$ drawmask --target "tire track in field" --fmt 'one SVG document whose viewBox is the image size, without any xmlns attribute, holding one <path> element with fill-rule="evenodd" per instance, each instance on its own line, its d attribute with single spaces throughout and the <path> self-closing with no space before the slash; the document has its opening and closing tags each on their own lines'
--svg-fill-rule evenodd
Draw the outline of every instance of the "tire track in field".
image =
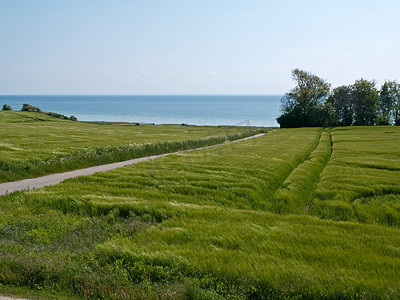
<svg viewBox="0 0 400 300">
<path fill-rule="evenodd" d="M 94 173 L 107 171 L 137 163 L 151 160 L 178 153 L 205 149 L 222 145 L 229 143 L 233 143 L 247 140 L 263 136 L 266 133 L 262 133 L 232 141 L 214 145 L 174 152 L 138 158 L 125 161 L 107 164 L 71 171 L 42 176 L 42 177 L 21 180 L 12 182 L 0 183 L 0 196 L 16 191 L 27 190 L 35 188 L 39 188 L 60 183 L 61 182 L 66 179 L 82 176 L 86 176 L 94 174 Z"/>
<path fill-rule="evenodd" d="M 306 155 L 306 158 L 298 162 L 298 164 L 283 178 L 276 184 L 276 188 L 272 191 L 269 191 L 273 193 L 272 195 L 274 195 L 278 190 L 283 188 L 283 186 L 286 181 L 292 174 L 296 169 L 306 161 L 309 160 L 314 150 L 318 147 L 320 138 L 321 138 L 321 134 L 322 130 L 321 130 L 316 138 L 316 142 Z M 288 141 L 286 140 L 280 143 L 286 142 Z M 292 137 L 288 138 L 291 139 Z"/>
<path fill-rule="evenodd" d="M 319 181 L 320 181 L 322 172 L 328 164 L 331 158 L 333 146 L 332 138 L 330 130 L 325 129 L 320 132 L 318 142 L 314 148 L 311 151 L 307 159 L 297 165 L 287 177 L 282 184 L 281 188 L 276 190 L 274 196 L 277 202 L 289 203 L 294 204 L 298 208 L 302 207 L 303 209 L 307 210 L 310 202 L 312 199 Z"/>
<path fill-rule="evenodd" d="M 316 190 L 316 188 L 321 179 L 321 175 L 329 163 L 331 159 L 333 151 L 333 143 L 331 131 L 333 131 L 330 129 L 326 131 L 328 135 L 329 139 L 329 154 L 325 159 L 319 172 L 317 178 L 314 183 L 314 187 L 312 192 L 310 196 L 311 197 L 313 196 Z"/>
</svg>

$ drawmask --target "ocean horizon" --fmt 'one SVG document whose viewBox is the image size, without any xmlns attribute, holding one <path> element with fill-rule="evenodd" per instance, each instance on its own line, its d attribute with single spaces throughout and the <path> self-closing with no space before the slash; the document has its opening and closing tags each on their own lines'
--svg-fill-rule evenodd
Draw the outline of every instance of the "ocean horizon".
<svg viewBox="0 0 400 300">
<path fill-rule="evenodd" d="M 137 122 L 139 123 L 172 124 L 207 125 L 213 126 L 222 125 L 251 126 L 278 126 L 276 119 L 279 115 L 280 101 L 282 95 L 154 95 L 0 95 L 0 105 L 6 104 L 11 106 L 13 110 L 20 110 L 24 103 L 36 106 L 45 111 L 55 112 L 69 116 L 74 115 L 81 121 Z"/>
</svg>

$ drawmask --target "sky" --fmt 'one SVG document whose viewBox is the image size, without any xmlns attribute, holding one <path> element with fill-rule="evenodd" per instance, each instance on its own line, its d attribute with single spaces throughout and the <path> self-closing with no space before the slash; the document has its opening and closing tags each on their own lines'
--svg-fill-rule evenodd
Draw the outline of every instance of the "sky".
<svg viewBox="0 0 400 300">
<path fill-rule="evenodd" d="M 96 0 L 74 1 L 52 0 L 0 0 L 0 94 L 49 94 L 53 95 L 76 94 L 136 95 L 175 94 L 251 95 L 284 94 L 294 87 L 290 71 L 297 68 L 308 71 L 330 82 L 334 86 L 352 84 L 357 79 L 377 80 L 377 88 L 387 80 L 400 80 L 400 0 L 361 1 L 357 0 L 240 0 L 112 0 L 106 1 Z"/>
</svg>

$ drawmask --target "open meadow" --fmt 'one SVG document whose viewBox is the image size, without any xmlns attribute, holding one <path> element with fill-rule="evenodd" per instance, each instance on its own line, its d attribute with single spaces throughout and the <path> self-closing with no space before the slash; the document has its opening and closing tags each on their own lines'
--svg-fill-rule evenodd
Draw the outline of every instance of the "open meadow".
<svg viewBox="0 0 400 300">
<path fill-rule="evenodd" d="M 177 125 L 139 125 L 126 123 L 78 122 L 68 121 L 55 118 L 40 113 L 15 111 L 0 111 L 0 182 L 10 181 L 52 173 L 70 170 L 119 161 L 150 155 L 176 151 L 220 143 L 226 141 L 248 136 L 258 132 L 256 128 L 232 127 L 183 126 Z"/>
<path fill-rule="evenodd" d="M 274 299 L 278 298 L 373 299 L 400 299 L 400 127 L 385 127 L 309 128 L 274 130 L 259 138 L 197 151 L 182 152 L 163 158 L 102 173 L 67 180 L 58 185 L 28 192 L 18 192 L 0 197 L 0 282 L 4 287 L 15 286 L 42 292 L 69 297 L 96 299 Z"/>
</svg>

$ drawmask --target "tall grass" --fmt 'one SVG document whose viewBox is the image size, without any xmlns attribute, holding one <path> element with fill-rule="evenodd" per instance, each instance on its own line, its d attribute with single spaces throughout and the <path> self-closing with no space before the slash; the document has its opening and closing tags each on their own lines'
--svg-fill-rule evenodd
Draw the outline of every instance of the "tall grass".
<svg viewBox="0 0 400 300">
<path fill-rule="evenodd" d="M 236 133 L 224 136 L 214 136 L 203 138 L 187 140 L 182 140 L 136 144 L 131 144 L 120 146 L 97 147 L 65 155 L 54 155 L 46 159 L 20 162 L 20 161 L 0 162 L 0 173 L 1 181 L 10 181 L 24 178 L 35 177 L 46 174 L 59 172 L 81 168 L 143 157 L 203 147 L 222 143 L 251 136 L 261 132 L 257 130 Z"/>
<path fill-rule="evenodd" d="M 321 180 L 316 188 L 314 202 L 311 208 L 312 212 L 320 217 L 338 220 L 352 220 L 369 223 L 377 223 L 392 226 L 398 226 L 400 222 L 400 211 L 397 203 L 400 199 L 400 129 L 396 127 L 384 126 L 372 129 L 365 127 L 349 128 L 337 128 L 332 131 L 333 148 L 332 157 L 321 175 Z"/>
<path fill-rule="evenodd" d="M 399 230 L 354 224 L 323 221 L 307 216 L 282 216 L 261 212 L 232 210 L 224 208 L 210 208 L 199 207 L 188 209 L 182 216 L 164 221 L 161 226 L 155 226 L 139 234 L 133 239 L 117 237 L 97 247 L 98 255 L 108 264 L 120 260 L 130 276 L 135 279 L 147 276 L 156 282 L 159 278 L 173 280 L 180 276 L 197 278 L 201 287 L 228 297 L 238 296 L 251 299 L 280 298 L 360 298 L 369 299 L 398 297 L 400 292 L 397 279 L 400 271 L 400 261 L 397 250 L 400 245 Z M 150 270 L 159 265 L 159 273 L 155 274 Z M 145 266 L 138 270 L 138 265 Z"/>
<path fill-rule="evenodd" d="M 101 125 L 83 122 L 74 122 L 57 119 L 33 112 L 0 111 L 0 161 L 12 161 L 39 160 L 47 158 L 52 155 L 65 155 L 75 152 L 84 151 L 90 148 L 100 148 L 112 146 L 121 146 L 136 143 L 146 143 L 194 139 L 234 134 L 253 129 L 248 127 L 217 127 L 197 126 L 157 125 L 141 125 L 113 123 L 105 125 Z"/>
<path fill-rule="evenodd" d="M 398 180 L 395 158 L 399 153 L 397 132 L 389 145 L 383 132 L 399 130 L 391 127 L 374 127 L 325 130 L 318 128 L 276 130 L 256 139 L 196 151 L 182 152 L 160 159 L 94 175 L 70 179 L 58 185 L 28 192 L 18 192 L 0 198 L 0 284 L 10 284 L 92 299 L 155 299 L 275 299 L 279 298 L 376 299 L 395 299 L 400 297 L 398 281 L 400 274 L 400 234 L 398 210 L 399 196 L 394 190 Z M 370 157 L 387 165 L 393 160 L 392 169 L 371 167 Z"/>
<path fill-rule="evenodd" d="M 64 121 L 52 118 L 42 119 L 42 114 L 22 112 L 1 112 L 0 119 L 2 126 L 0 148 L 0 182 L 4 182 L 69 170 L 130 159 L 150 155 L 166 153 L 211 145 L 244 137 L 266 130 L 243 128 L 192 127 L 172 126 L 132 126 L 98 125 Z"/>
<path fill-rule="evenodd" d="M 68 180 L 69 184 L 57 186 L 57 191 L 51 188 L 43 190 L 35 196 L 46 199 L 57 199 L 60 189 L 65 189 L 67 193 L 78 199 L 83 198 L 94 201 L 109 202 L 114 206 L 120 199 L 128 201 L 132 198 L 139 200 L 151 199 L 155 203 L 159 201 L 173 201 L 179 204 L 214 205 L 227 205 L 231 207 L 250 209 L 260 209 L 274 211 L 276 203 L 274 199 L 274 192 L 280 188 L 293 169 L 309 157 L 311 150 L 319 139 L 320 129 L 304 129 L 288 131 L 281 130 L 272 132 L 266 136 L 245 142 L 224 145 L 200 151 L 183 152 L 144 164 L 139 164 L 134 167 L 134 171 L 130 168 L 125 168 L 105 173 Z"/>
<path fill-rule="evenodd" d="M 328 162 L 329 161 L 332 149 L 330 132 L 326 130 L 321 133 L 320 139 L 316 143 L 309 157 L 302 163 L 292 170 L 290 174 L 283 183 L 281 188 L 277 190 L 274 196 L 277 212 L 287 212 L 296 213 L 302 212 L 299 210 L 308 210 L 312 200 L 312 196 L 315 189 L 316 185 L 320 178 L 320 174 Z"/>
</svg>

